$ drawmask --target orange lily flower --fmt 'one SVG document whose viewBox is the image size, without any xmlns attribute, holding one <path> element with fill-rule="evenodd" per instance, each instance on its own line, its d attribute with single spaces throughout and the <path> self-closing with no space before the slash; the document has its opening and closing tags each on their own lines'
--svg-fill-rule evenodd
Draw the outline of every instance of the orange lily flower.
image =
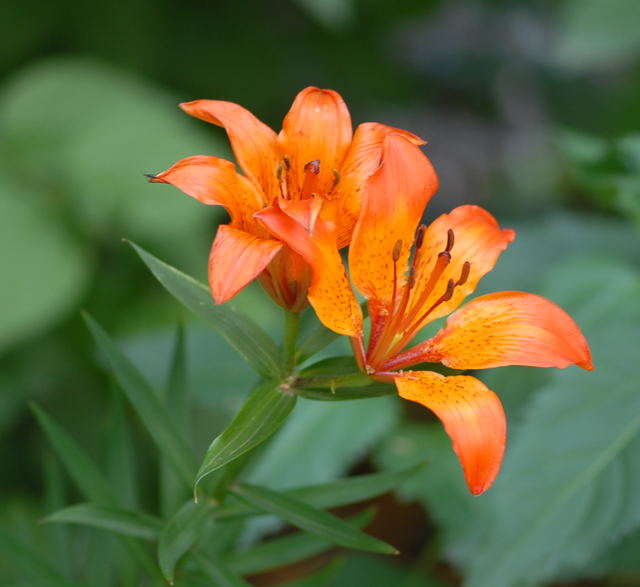
<svg viewBox="0 0 640 587">
<path fill-rule="evenodd" d="M 340 248 L 349 243 L 360 209 L 364 182 L 379 165 L 383 138 L 395 132 L 420 145 L 419 139 L 410 134 L 378 123 L 363 123 L 353 133 L 349 111 L 341 97 L 334 91 L 308 87 L 297 95 L 278 135 L 247 110 L 235 103 L 213 100 L 199 100 L 181 104 L 181 108 L 190 115 L 225 128 L 242 175 L 230 161 L 212 156 L 194 156 L 181 160 L 164 172 L 150 177 L 150 182 L 171 184 L 205 204 L 224 206 L 232 221 L 219 227 L 209 256 L 209 279 L 212 296 L 218 304 L 229 300 L 256 277 L 279 305 L 296 312 L 306 308 L 308 287 L 311 279 L 311 269 L 301 256 L 254 219 L 254 214 L 274 203 L 312 231 L 318 219 L 336 225 L 336 242 Z"/>
<path fill-rule="evenodd" d="M 256 215 L 263 225 L 298 252 L 314 269 L 309 298 L 320 319 L 328 328 L 350 337 L 360 368 L 376 379 L 394 382 L 401 397 L 424 405 L 442 421 L 460 460 L 471 493 L 478 495 L 490 487 L 500 470 L 506 441 L 506 419 L 497 395 L 474 377 L 466 375 L 446 376 L 427 370 L 403 370 L 413 365 L 438 362 L 454 369 L 476 369 L 513 365 L 561 368 L 573 364 L 589 370 L 593 369 L 589 348 L 578 326 L 562 309 L 539 295 L 510 291 L 481 296 L 454 311 L 476 287 L 480 279 L 489 272 L 515 235 L 511 229 L 502 230 L 490 214 L 478 206 L 461 206 L 435 220 L 430 226 L 418 225 L 426 205 L 437 185 L 434 170 L 419 149 L 394 134 L 384 138 L 384 160 L 367 184 L 361 212 L 349 250 L 350 276 L 358 290 L 366 298 L 371 324 L 366 350 L 364 342 L 363 317 L 339 256 L 330 248 L 330 239 L 311 241 L 304 229 L 275 207 Z M 413 345 L 411 341 L 425 325 L 452 312 L 443 328 L 428 341 Z"/>
</svg>

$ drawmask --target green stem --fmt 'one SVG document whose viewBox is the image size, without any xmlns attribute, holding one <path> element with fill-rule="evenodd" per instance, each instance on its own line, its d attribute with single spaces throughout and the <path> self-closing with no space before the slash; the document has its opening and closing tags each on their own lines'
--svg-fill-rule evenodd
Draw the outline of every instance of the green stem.
<svg viewBox="0 0 640 587">
<path fill-rule="evenodd" d="M 282 350 L 282 360 L 285 375 L 290 375 L 295 365 L 295 353 L 300 321 L 300 314 L 285 309 L 285 317 L 284 334 Z"/>
</svg>

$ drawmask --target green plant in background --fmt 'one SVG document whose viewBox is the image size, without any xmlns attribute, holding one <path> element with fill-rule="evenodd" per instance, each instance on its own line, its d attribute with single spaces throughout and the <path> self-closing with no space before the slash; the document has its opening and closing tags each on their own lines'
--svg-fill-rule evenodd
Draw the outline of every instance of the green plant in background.
<svg viewBox="0 0 640 587">
<path fill-rule="evenodd" d="M 288 568 L 283 552 L 304 559 L 307 534 L 275 535 L 283 525 L 273 516 L 255 515 L 213 522 L 176 563 L 176 578 L 209 586 L 200 545 L 218 545 L 202 554 L 250 582 L 349 586 L 514 585 L 632 585 L 640 582 L 638 496 L 637 360 L 640 238 L 637 229 L 638 34 L 637 1 L 579 0 L 531 4 L 485 1 L 414 3 L 284 1 L 279 11 L 269 4 L 217 3 L 178 13 L 170 3 L 137 0 L 128 6 L 127 19 L 106 4 L 53 6 L 43 0 L 3 6 L 4 42 L 0 68 L 6 76 L 0 94 L 0 234 L 2 238 L 0 293 L 0 427 L 3 467 L 0 521 L 0 583 L 17 586 L 139 584 L 143 574 L 165 583 L 158 570 L 158 536 L 181 506 L 192 502 L 192 488 L 180 482 L 119 386 L 102 350 L 96 355 L 76 310 L 87 307 L 114 337 L 115 345 L 164 403 L 175 428 L 191 452 L 191 470 L 262 380 L 222 337 L 187 315 L 154 283 L 120 236 L 130 236 L 164 259 L 201 279 L 217 214 L 208 215 L 197 203 L 145 183 L 140 175 L 197 152 L 229 156 L 223 144 L 175 110 L 174 103 L 193 95 L 218 96 L 250 105 L 275 123 L 283 95 L 312 82 L 341 89 L 359 120 L 386 120 L 424 133 L 444 182 L 435 212 L 469 201 L 494 209 L 519 236 L 480 285 L 478 294 L 510 288 L 544 295 L 566 309 L 585 330 L 597 369 L 592 375 L 514 367 L 476 374 L 490 389 L 499 389 L 509 423 L 508 450 L 497 485 L 479 499 L 471 497 L 442 425 L 386 396 L 357 401 L 313 401 L 333 392 L 345 399 L 361 393 L 362 378 L 349 358 L 349 346 L 318 325 L 308 311 L 301 316 L 299 357 L 332 340 L 299 369 L 305 380 L 290 418 L 249 456 L 234 481 L 281 491 L 333 482 L 353 472 L 396 471 L 429 458 L 429 465 L 396 484 L 400 505 L 386 496 L 374 504 L 379 512 L 370 531 L 403 551 L 401 558 L 342 550 L 336 561 L 315 574 L 334 550 Z M 280 362 L 280 312 L 251 285 L 232 301 L 237 313 L 251 315 L 274 340 Z M 35 523 L 73 504 L 98 503 L 73 513 L 82 523 Z M 202 479 L 199 505 L 185 508 L 197 518 L 221 469 Z M 35 399 L 40 420 L 60 438 L 49 443 L 26 406 Z M 363 530 L 369 515 L 350 508 L 338 515 Z M 286 567 L 255 578 L 267 559 Z M 367 387 L 370 395 L 393 392 L 387 384 Z M 175 321 L 185 324 L 178 351 Z M 134 528 L 130 536 L 106 528 Z M 308 584 L 293 577 L 311 572 Z"/>
</svg>

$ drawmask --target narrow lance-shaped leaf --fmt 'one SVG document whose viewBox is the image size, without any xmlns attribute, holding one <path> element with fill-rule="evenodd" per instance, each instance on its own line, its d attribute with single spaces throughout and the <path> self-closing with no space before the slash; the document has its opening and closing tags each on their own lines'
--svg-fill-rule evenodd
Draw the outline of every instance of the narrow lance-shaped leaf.
<svg viewBox="0 0 640 587">
<path fill-rule="evenodd" d="M 178 432 L 172 418 L 164 407 L 157 393 L 153 390 L 148 382 L 116 346 L 104 330 L 90 316 L 84 315 L 87 325 L 100 349 L 104 352 L 118 382 L 140 418 L 163 455 L 171 464 L 174 470 L 187 486 L 191 484 L 195 467 L 195 460 L 190 448 Z"/>
<path fill-rule="evenodd" d="M 415 465 L 394 471 L 388 471 L 352 477 L 336 481 L 285 490 L 284 494 L 316 508 L 332 508 L 357 503 L 377 496 L 392 490 L 415 475 L 423 471 L 428 463 L 419 463 Z M 253 515 L 257 513 L 256 509 L 244 503 L 230 505 L 224 506 L 215 512 L 216 518 L 220 519 L 245 515 Z"/>
<path fill-rule="evenodd" d="M 195 560 L 202 570 L 213 583 L 216 587 L 251 587 L 251 585 L 224 565 L 217 561 L 215 562 L 201 553 L 198 553 Z"/>
<path fill-rule="evenodd" d="M 131 241 L 131 245 L 146 265 L 165 288 L 184 305 L 207 322 L 260 373 L 268 377 L 278 376 L 280 372 L 278 348 L 275 343 L 261 328 L 248 318 L 235 311 L 229 304 L 215 305 L 208 288 L 196 280 L 161 261 Z"/>
<path fill-rule="evenodd" d="M 99 528 L 122 534 L 151 540 L 157 538 L 162 524 L 158 518 L 141 512 L 129 510 L 108 505 L 92 503 L 81 503 L 61 509 L 49 515 L 41 521 L 45 523 L 67 523 Z"/>
<path fill-rule="evenodd" d="M 40 408 L 32 403 L 31 407 L 37 419 L 50 441 L 56 453 L 77 486 L 87 499 L 96 502 L 116 505 L 116 499 L 106 481 L 94 464 L 71 437 Z M 139 565 L 144 568 L 153 576 L 160 576 L 159 570 L 150 556 L 138 543 L 131 539 L 122 537 L 126 550 Z"/>
<path fill-rule="evenodd" d="M 187 401 L 188 387 L 186 368 L 185 328 L 180 323 L 176 330 L 175 344 L 164 395 L 164 401 L 166 408 L 171 414 L 179 430 L 185 432 L 189 430 L 188 421 L 188 405 Z M 159 486 L 161 510 L 166 517 L 176 510 L 179 506 L 188 496 L 185 491 L 184 485 L 175 477 L 170 463 L 164 458 L 160 460 L 159 473 Z"/>
<path fill-rule="evenodd" d="M 101 503 L 115 503 L 115 498 L 111 489 L 95 465 L 78 446 L 76 442 L 40 407 L 32 403 L 31 408 L 37 420 L 74 482 L 87 499 Z"/>
<path fill-rule="evenodd" d="M 358 530 L 344 521 L 323 510 L 317 509 L 287 495 L 262 487 L 245 484 L 238 484 L 231 489 L 234 494 L 254 506 L 268 513 L 278 516 L 291 524 L 308 532 L 322 537 L 336 544 L 356 549 L 387 554 L 397 554 L 397 550 L 390 545 Z"/>
<path fill-rule="evenodd" d="M 194 489 L 195 493 L 200 481 L 209 474 L 254 448 L 268 438 L 280 427 L 295 405 L 296 397 L 287 390 L 283 390 L 277 382 L 268 381 L 255 390 L 229 425 L 212 443 L 208 449 L 196 478 Z"/>
<path fill-rule="evenodd" d="M 197 542 L 213 519 L 212 513 L 213 507 L 209 504 L 197 504 L 192 501 L 188 501 L 171 517 L 162 530 L 158 543 L 158 559 L 160 567 L 164 576 L 169 583 L 173 582 L 176 565 L 183 555 Z"/>
<path fill-rule="evenodd" d="M 43 556 L 42 553 L 11 534 L 7 532 L 0 530 L 0 550 L 3 555 L 3 559 L 11 563 L 10 569 L 18 569 L 23 575 L 28 577 L 34 581 L 41 581 L 47 584 L 50 582 L 54 584 L 65 584 L 70 585 L 70 583 L 61 583 L 65 581 L 64 576 L 52 565 L 50 561 Z M 6 568 L 3 560 L 3 569 Z"/>
<path fill-rule="evenodd" d="M 334 543 L 317 535 L 297 532 L 297 533 L 266 540 L 244 551 L 231 552 L 221 560 L 230 570 L 244 575 L 258 573 L 274 569 L 313 556 L 334 547 Z M 348 519 L 347 523 L 356 528 L 364 528 L 369 524 L 375 515 L 374 509 L 368 509 Z"/>
</svg>

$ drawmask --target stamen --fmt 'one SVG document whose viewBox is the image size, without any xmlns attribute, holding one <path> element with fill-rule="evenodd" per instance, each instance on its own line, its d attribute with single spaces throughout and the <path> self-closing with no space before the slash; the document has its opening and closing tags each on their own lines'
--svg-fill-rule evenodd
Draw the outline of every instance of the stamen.
<svg viewBox="0 0 640 587">
<path fill-rule="evenodd" d="M 291 161 L 289 156 L 288 155 L 284 155 L 283 158 L 284 163 L 286 167 L 286 171 L 289 172 L 291 169 Z"/>
<path fill-rule="evenodd" d="M 320 161 L 318 160 L 314 160 L 309 162 L 304 166 L 304 171 L 307 172 L 311 172 L 315 174 L 316 175 L 318 175 L 320 171 Z"/>
<path fill-rule="evenodd" d="M 449 253 L 452 249 L 454 245 L 455 240 L 454 235 L 454 233 L 452 229 L 448 229 L 447 234 L 447 243 L 444 251 Z"/>
<path fill-rule="evenodd" d="M 411 266 L 409 270 L 407 285 L 408 289 L 412 289 L 414 287 L 415 283 L 415 267 Z"/>
<path fill-rule="evenodd" d="M 315 188 L 316 187 L 320 170 L 320 160 L 314 160 L 305 164 L 304 168 L 304 179 L 302 188 L 300 194 L 300 198 L 310 197 L 310 194 L 316 191 Z"/>
<path fill-rule="evenodd" d="M 282 180 L 282 177 L 284 165 L 284 161 L 282 159 L 279 164 L 277 170 L 277 178 L 279 182 Z"/>
<path fill-rule="evenodd" d="M 398 239 L 395 244 L 393 249 L 392 256 L 394 263 L 398 262 L 400 256 L 403 243 L 402 239 Z"/>
<path fill-rule="evenodd" d="M 341 176 L 339 172 L 336 168 L 332 168 L 332 170 L 334 177 L 334 182 L 332 186 L 330 191 L 332 191 L 337 187 L 340 182 L 341 178 Z"/>
<path fill-rule="evenodd" d="M 456 286 L 463 285 L 467 280 L 469 276 L 470 270 L 470 262 L 466 261 L 463 265 L 460 277 L 456 283 Z"/>
<path fill-rule="evenodd" d="M 415 238 L 414 243 L 415 250 L 418 251 L 422 246 L 424 240 L 424 236 L 426 231 L 426 227 L 423 223 L 417 229 Z"/>
</svg>

